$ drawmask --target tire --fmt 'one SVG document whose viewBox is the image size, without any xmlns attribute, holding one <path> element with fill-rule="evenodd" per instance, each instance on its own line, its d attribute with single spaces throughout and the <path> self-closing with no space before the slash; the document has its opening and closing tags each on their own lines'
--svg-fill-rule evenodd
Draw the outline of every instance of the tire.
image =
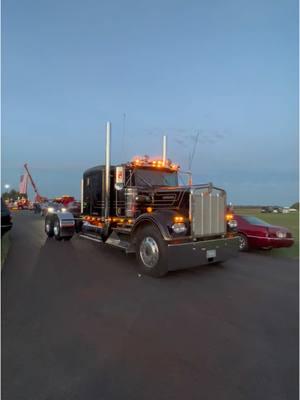
<svg viewBox="0 0 300 400">
<path fill-rule="evenodd" d="M 50 218 L 46 218 L 45 221 L 45 231 L 48 237 L 51 238 L 54 236 L 54 232 L 53 228 L 54 228 L 53 222 Z"/>
<path fill-rule="evenodd" d="M 244 252 L 249 250 L 249 246 L 247 237 L 243 234 L 241 233 L 238 234 L 239 240 L 239 250 Z"/>
<path fill-rule="evenodd" d="M 79 220 L 75 219 L 75 232 L 77 233 L 81 232 L 82 227 L 82 223 L 83 224 L 81 220 Z"/>
<path fill-rule="evenodd" d="M 63 240 L 62 239 L 61 234 L 60 223 L 58 218 L 57 217 L 54 221 L 53 230 L 55 239 L 59 241 Z"/>
<path fill-rule="evenodd" d="M 141 272 L 147 275 L 154 277 L 161 277 L 167 274 L 168 271 L 167 266 L 167 248 L 165 243 L 160 233 L 156 227 L 152 225 L 149 225 L 142 228 L 137 232 L 136 237 L 136 253 L 137 259 L 139 266 Z"/>
</svg>

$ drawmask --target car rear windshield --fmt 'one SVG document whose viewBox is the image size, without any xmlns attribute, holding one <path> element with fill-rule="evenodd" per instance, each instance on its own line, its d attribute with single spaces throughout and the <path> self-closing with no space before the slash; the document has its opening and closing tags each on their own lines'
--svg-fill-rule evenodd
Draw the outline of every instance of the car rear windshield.
<svg viewBox="0 0 300 400">
<path fill-rule="evenodd" d="M 256 217 L 252 216 L 243 216 L 241 217 L 249 223 L 254 225 L 263 226 L 271 226 L 270 224 Z"/>
<path fill-rule="evenodd" d="M 135 184 L 138 186 L 178 186 L 178 181 L 177 172 L 171 172 L 159 170 L 143 169 L 135 169 Z"/>
</svg>

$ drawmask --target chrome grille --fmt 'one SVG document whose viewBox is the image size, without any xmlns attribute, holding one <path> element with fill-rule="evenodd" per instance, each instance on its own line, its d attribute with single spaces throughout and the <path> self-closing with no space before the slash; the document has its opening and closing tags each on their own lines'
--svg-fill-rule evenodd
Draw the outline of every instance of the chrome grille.
<svg viewBox="0 0 300 400">
<path fill-rule="evenodd" d="M 197 237 L 214 236 L 224 234 L 226 231 L 226 222 L 225 218 L 226 210 L 226 194 L 223 190 L 208 186 L 205 187 L 193 188 L 190 195 L 190 210 L 191 228 L 192 236 Z"/>
</svg>

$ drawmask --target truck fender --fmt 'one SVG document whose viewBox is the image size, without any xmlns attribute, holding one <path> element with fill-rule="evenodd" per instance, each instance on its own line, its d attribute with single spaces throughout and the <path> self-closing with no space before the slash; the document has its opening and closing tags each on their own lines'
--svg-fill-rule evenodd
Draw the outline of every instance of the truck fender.
<svg viewBox="0 0 300 400">
<path fill-rule="evenodd" d="M 67 237 L 73 236 L 73 235 L 75 231 L 75 222 L 74 215 L 69 212 L 65 212 L 55 211 L 52 213 L 48 213 L 46 216 L 45 222 L 46 224 L 48 220 L 52 224 L 54 224 L 54 222 L 57 218 L 59 220 L 60 228 L 60 235 L 63 237 L 69 236 Z"/>
<path fill-rule="evenodd" d="M 160 210 L 150 213 L 146 213 L 139 216 L 136 220 L 132 228 L 131 237 L 134 238 L 136 232 L 142 225 L 147 224 L 152 224 L 157 227 L 161 234 L 164 240 L 169 240 L 173 237 L 170 233 L 169 228 L 173 223 L 173 217 L 179 214 L 174 210 Z"/>
</svg>

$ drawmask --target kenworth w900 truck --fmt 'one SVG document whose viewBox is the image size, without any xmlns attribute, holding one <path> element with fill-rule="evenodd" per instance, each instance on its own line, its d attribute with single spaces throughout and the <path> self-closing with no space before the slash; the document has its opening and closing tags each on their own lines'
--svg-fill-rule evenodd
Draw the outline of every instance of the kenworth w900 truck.
<svg viewBox="0 0 300 400">
<path fill-rule="evenodd" d="M 127 253 L 136 253 L 139 266 L 142 273 L 158 277 L 165 275 L 168 271 L 224 261 L 238 254 L 239 242 L 235 232 L 237 224 L 232 215 L 227 213 L 226 193 L 223 189 L 215 187 L 210 183 L 206 184 L 193 185 L 190 180 L 188 185 L 180 185 L 178 180 L 180 168 L 168 159 L 166 153 L 166 136 L 163 141 L 163 159 L 152 159 L 148 156 L 138 157 L 129 162 L 112 167 L 110 161 L 111 125 L 108 121 L 106 129 L 106 141 L 105 164 L 91 168 L 84 172 L 81 184 L 81 213 L 75 217 L 70 213 L 58 211 L 47 215 L 45 219 L 45 231 L 48 236 L 60 240 L 70 240 L 75 233 L 85 238 L 120 248 Z"/>
</svg>

